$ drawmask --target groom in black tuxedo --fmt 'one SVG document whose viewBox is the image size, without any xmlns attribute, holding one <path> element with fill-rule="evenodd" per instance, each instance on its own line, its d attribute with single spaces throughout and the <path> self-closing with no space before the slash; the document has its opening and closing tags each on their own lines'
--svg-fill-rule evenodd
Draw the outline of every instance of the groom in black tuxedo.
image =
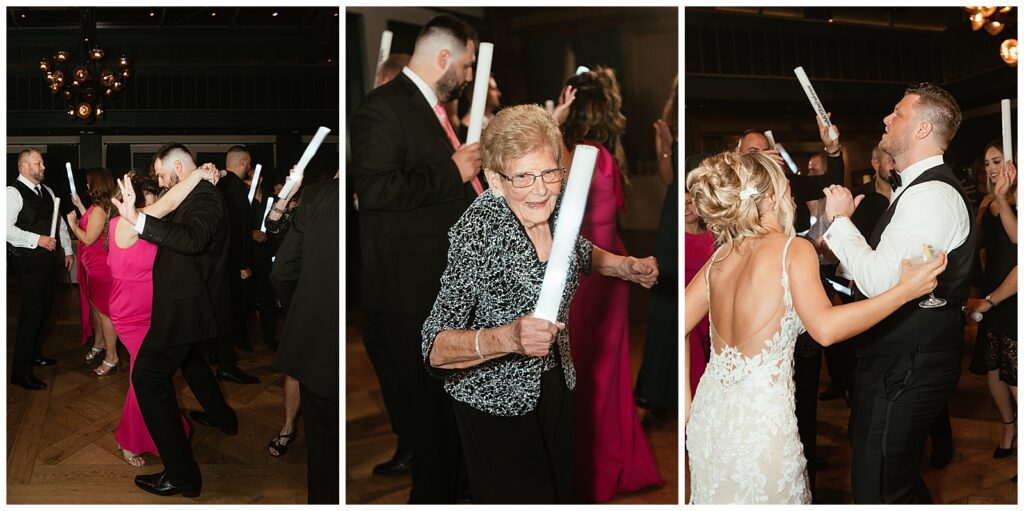
<svg viewBox="0 0 1024 511">
<path fill-rule="evenodd" d="M 169 217 L 162 219 L 148 217 L 134 209 L 134 198 L 126 193 L 123 203 L 116 203 L 121 214 L 139 233 L 140 238 L 159 245 L 153 271 L 153 308 L 151 325 L 137 356 L 132 376 L 132 382 L 145 423 L 158 449 L 165 469 L 162 473 L 136 476 L 135 484 L 148 492 L 163 496 L 179 494 L 189 497 L 199 496 L 202 480 L 182 424 L 172 381 L 178 367 L 204 412 L 192 412 L 191 417 L 202 425 L 217 426 L 227 434 L 237 434 L 237 417 L 226 401 L 211 370 L 199 353 L 197 344 L 202 340 L 218 338 L 220 325 L 226 325 L 229 317 L 226 271 L 229 229 L 226 206 L 220 192 L 209 181 L 201 181 Z M 154 155 L 154 170 L 162 188 L 168 188 L 197 170 L 192 154 L 181 144 L 167 144 Z"/>
<path fill-rule="evenodd" d="M 858 291 L 867 297 L 878 295 L 898 283 L 901 261 L 922 253 L 924 243 L 948 254 L 947 269 L 940 275 L 933 295 L 947 301 L 937 308 L 920 308 L 921 299 L 913 299 L 859 338 L 856 348 L 858 360 L 849 435 L 853 447 L 852 488 L 855 503 L 929 503 L 933 502 L 920 472 L 921 455 L 932 424 L 943 412 L 959 381 L 964 320 L 961 307 L 966 303 L 974 257 L 975 237 L 970 202 L 943 156 L 962 119 L 959 105 L 947 91 L 926 82 L 910 88 L 884 121 L 886 128 L 879 147 L 894 157 L 898 170 L 894 170 L 891 202 L 866 241 L 850 218 L 863 196 L 855 200 L 847 189 L 837 186 L 826 189 L 826 214 L 833 223 L 823 238 L 841 263 L 840 272 L 855 281 Z"/>
</svg>

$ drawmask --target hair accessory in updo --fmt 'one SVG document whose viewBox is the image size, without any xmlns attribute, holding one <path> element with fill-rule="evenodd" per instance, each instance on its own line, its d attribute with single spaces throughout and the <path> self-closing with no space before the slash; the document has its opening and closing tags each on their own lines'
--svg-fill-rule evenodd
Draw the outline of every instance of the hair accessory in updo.
<svg viewBox="0 0 1024 511">
<path fill-rule="evenodd" d="M 752 184 L 740 192 L 739 196 L 741 200 L 746 200 L 750 198 L 759 195 L 757 190 Z"/>
</svg>

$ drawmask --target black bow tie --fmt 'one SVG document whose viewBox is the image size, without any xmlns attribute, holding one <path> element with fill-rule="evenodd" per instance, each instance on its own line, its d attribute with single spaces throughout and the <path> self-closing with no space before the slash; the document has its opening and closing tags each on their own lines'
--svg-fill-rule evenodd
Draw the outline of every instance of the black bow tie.
<svg viewBox="0 0 1024 511">
<path fill-rule="evenodd" d="M 892 189 L 894 190 L 902 186 L 901 176 L 899 174 L 896 170 L 891 170 L 888 177 L 888 181 Z"/>
</svg>

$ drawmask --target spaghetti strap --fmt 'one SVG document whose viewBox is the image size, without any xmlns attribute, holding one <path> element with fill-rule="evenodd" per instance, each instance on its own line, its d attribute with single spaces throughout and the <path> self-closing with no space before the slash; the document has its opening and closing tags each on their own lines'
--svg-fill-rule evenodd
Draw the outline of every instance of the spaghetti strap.
<svg viewBox="0 0 1024 511">
<path fill-rule="evenodd" d="M 784 293 L 784 301 L 787 311 L 792 308 L 792 298 L 790 292 L 788 280 L 787 263 L 786 265 L 788 250 L 791 243 L 796 237 L 791 235 L 788 239 L 784 247 L 782 258 L 782 279 L 781 277 Z"/>
</svg>

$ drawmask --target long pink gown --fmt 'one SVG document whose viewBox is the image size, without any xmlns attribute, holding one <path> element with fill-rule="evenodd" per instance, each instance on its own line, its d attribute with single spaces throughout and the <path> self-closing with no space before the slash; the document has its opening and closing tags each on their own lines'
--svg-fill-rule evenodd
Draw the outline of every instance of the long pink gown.
<svg viewBox="0 0 1024 511">
<path fill-rule="evenodd" d="M 628 312 L 629 283 L 616 278 L 601 276 L 595 272 L 581 278 L 570 309 L 569 322 L 572 355 L 577 377 L 575 392 L 576 414 L 576 454 L 575 461 L 577 497 L 584 501 L 605 503 L 617 494 L 663 484 L 649 446 L 644 436 L 634 401 L 629 351 Z M 580 234 L 604 250 L 621 255 L 628 254 L 616 228 L 616 214 L 624 205 L 620 172 L 610 152 L 599 143 L 584 142 L 598 148 L 599 152 Z"/>
<path fill-rule="evenodd" d="M 79 243 L 77 277 L 79 284 L 82 333 L 81 343 L 86 345 L 89 336 L 93 335 L 90 308 L 94 307 L 103 314 L 109 317 L 109 305 L 113 284 L 113 279 L 108 261 L 108 252 L 106 247 L 108 239 L 108 233 L 105 229 L 93 244 L 87 246 L 83 243 Z M 89 207 L 85 214 L 79 221 L 79 226 L 82 230 L 86 230 L 89 216 L 95 205 Z"/>
<path fill-rule="evenodd" d="M 109 263 L 114 279 L 114 283 L 110 301 L 110 316 L 120 339 L 130 354 L 130 370 L 134 370 L 134 362 L 151 322 L 153 291 L 152 272 L 158 248 L 155 244 L 139 239 L 128 249 L 119 248 L 112 238 L 109 245 Z M 155 444 L 147 429 L 137 402 L 133 387 L 129 378 L 129 388 L 121 419 L 114 435 L 120 447 L 136 454 L 146 453 L 159 454 Z M 110 221 L 110 232 L 116 232 L 116 224 L 122 218 L 116 217 Z M 182 417 L 183 425 L 188 436 L 189 430 L 187 421 Z"/>
<path fill-rule="evenodd" d="M 691 398 L 695 395 L 695 391 L 709 361 L 710 335 L 708 318 L 706 314 L 690 333 L 690 388 Z M 714 244 L 714 238 L 711 231 L 706 230 L 701 234 L 693 234 L 685 233 L 685 283 L 687 286 L 712 255 L 715 249 Z"/>
</svg>

